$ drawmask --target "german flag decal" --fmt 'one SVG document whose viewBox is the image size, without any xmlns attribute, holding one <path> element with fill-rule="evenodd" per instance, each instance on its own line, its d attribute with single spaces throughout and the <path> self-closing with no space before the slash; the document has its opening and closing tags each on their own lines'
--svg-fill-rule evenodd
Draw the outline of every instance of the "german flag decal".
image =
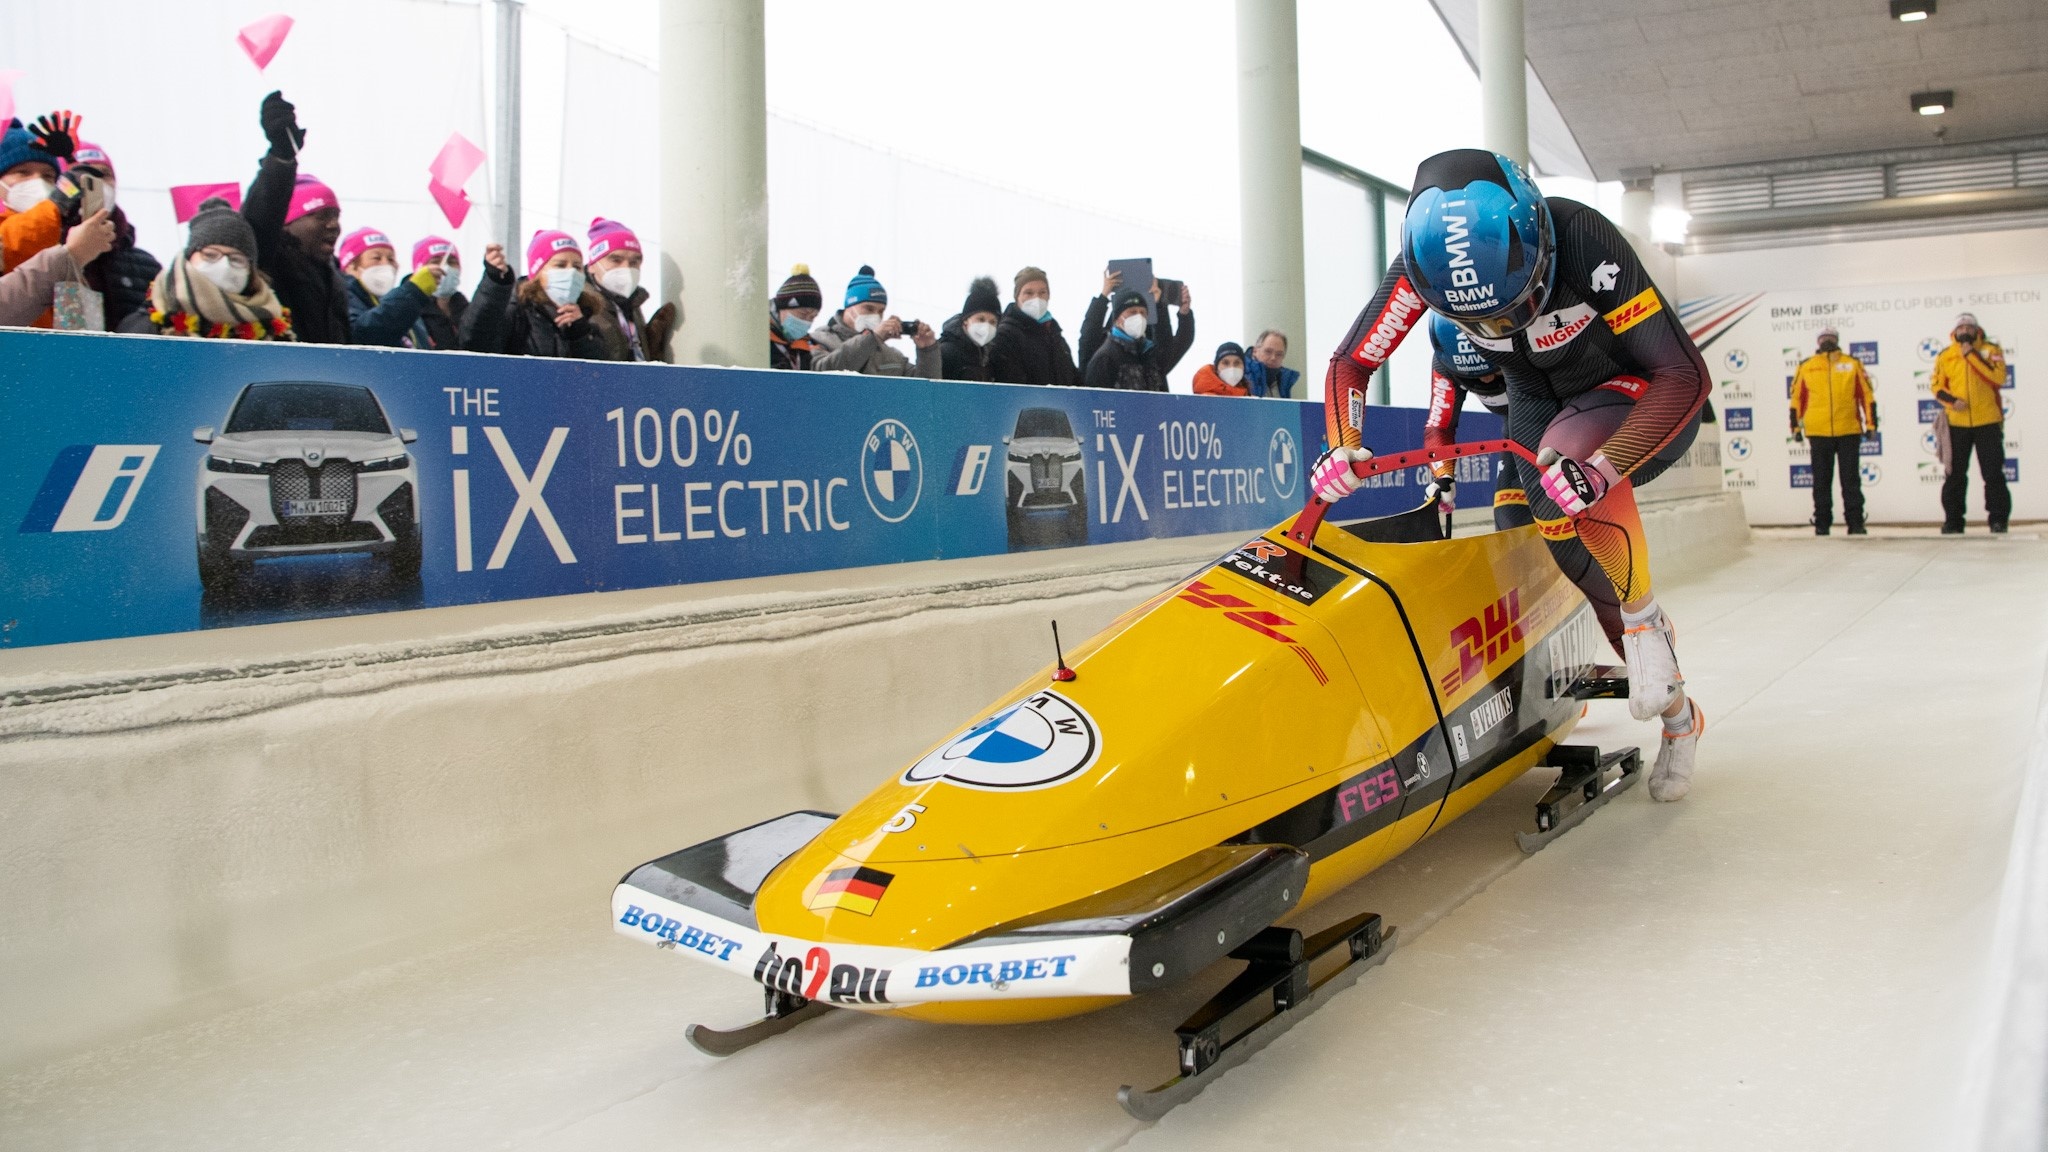
<svg viewBox="0 0 2048 1152">
<path fill-rule="evenodd" d="M 1662 306 L 1656 290 L 1653 285 L 1603 316 L 1611 331 L 1618 335 L 1660 311 Z"/>
<path fill-rule="evenodd" d="M 849 867 L 830 871 L 806 905 L 812 911 L 822 911 L 838 908 L 871 917 L 893 878 L 892 874 L 864 867 Z"/>
</svg>

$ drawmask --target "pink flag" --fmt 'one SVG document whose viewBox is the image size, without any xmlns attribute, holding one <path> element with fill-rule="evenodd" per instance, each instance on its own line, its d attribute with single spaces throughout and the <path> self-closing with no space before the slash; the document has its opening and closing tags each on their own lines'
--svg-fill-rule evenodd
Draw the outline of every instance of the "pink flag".
<svg viewBox="0 0 2048 1152">
<path fill-rule="evenodd" d="M 484 152 L 460 133 L 456 132 L 451 135 L 430 165 L 430 175 L 432 182 L 446 189 L 460 190 L 485 158 Z"/>
<path fill-rule="evenodd" d="M 437 182 L 430 181 L 428 188 L 430 193 L 443 212 L 452 227 L 460 228 L 471 206 L 471 202 L 464 192 L 458 189 L 449 188 Z"/>
<path fill-rule="evenodd" d="M 182 225 L 196 215 L 200 205 L 209 198 L 218 197 L 225 199 L 233 209 L 239 211 L 241 204 L 241 191 L 237 183 L 224 183 L 175 186 L 170 189 L 176 221 Z"/>
<path fill-rule="evenodd" d="M 267 67 L 281 47 L 294 22 L 288 15 L 276 14 L 258 20 L 240 30 L 236 41 L 260 71 Z"/>
<path fill-rule="evenodd" d="M 13 118 L 15 109 L 13 85 L 24 73 L 16 69 L 0 70 L 0 125 L 4 125 Z"/>
</svg>

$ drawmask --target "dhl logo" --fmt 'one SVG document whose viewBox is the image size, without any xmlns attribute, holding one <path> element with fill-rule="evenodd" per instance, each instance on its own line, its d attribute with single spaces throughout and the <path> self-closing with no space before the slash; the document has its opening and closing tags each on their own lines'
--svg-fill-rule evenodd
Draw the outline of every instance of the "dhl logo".
<svg viewBox="0 0 2048 1152">
<path fill-rule="evenodd" d="M 1490 605 L 1478 616 L 1468 618 L 1450 631 L 1450 640 L 1458 659 L 1458 667 L 1444 673 L 1440 680 L 1445 696 L 1454 694 L 1459 688 L 1484 676 L 1487 667 L 1504 656 L 1524 639 L 1519 601 L 1519 589 L 1514 589 Z"/>
<path fill-rule="evenodd" d="M 1212 587 L 1202 580 L 1194 580 L 1177 595 L 1179 599 L 1207 609 L 1224 609 L 1224 618 L 1290 647 L 1302 661 L 1320 685 L 1328 685 L 1328 676 L 1308 647 L 1279 629 L 1297 626 L 1298 622 L 1293 621 L 1275 612 L 1260 609 L 1251 602 Z M 1266 546 L 1284 554 L 1285 550 L 1267 543 Z"/>
<path fill-rule="evenodd" d="M 1618 335 L 1660 311 L 1661 302 L 1653 285 L 1603 316 L 1611 331 Z"/>
</svg>

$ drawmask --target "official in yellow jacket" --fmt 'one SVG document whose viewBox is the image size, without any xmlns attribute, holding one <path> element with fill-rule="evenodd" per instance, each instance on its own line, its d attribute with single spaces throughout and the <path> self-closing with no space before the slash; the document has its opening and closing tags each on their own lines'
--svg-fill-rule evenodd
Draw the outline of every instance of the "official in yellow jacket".
<svg viewBox="0 0 2048 1152">
<path fill-rule="evenodd" d="M 1937 355 L 1931 378 L 1931 392 L 1946 410 L 1951 453 L 1950 467 L 1941 492 L 1944 515 L 1943 534 L 1959 534 L 1964 531 L 1967 493 L 1967 466 L 1974 448 L 1985 489 L 1985 504 L 1991 533 L 2006 532 L 2012 503 L 2004 471 L 2002 388 L 2008 377 L 2001 347 L 1987 340 L 1973 313 L 1958 315 L 1952 333 L 1952 343 Z"/>
<path fill-rule="evenodd" d="M 1791 412 L 1792 436 L 1808 441 L 1810 449 L 1815 535 L 1829 535 L 1832 523 L 1834 478 L 1839 470 L 1844 515 L 1849 535 L 1866 534 L 1864 502 L 1860 487 L 1860 444 L 1877 429 L 1872 383 L 1861 361 L 1840 351 L 1838 331 L 1830 325 L 1818 333 L 1817 352 L 1799 364 L 1794 380 Z"/>
</svg>

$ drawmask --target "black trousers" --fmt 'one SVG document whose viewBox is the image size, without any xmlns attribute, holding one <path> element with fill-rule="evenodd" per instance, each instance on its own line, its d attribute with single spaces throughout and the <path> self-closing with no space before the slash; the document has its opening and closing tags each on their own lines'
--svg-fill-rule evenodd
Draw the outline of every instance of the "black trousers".
<svg viewBox="0 0 2048 1152">
<path fill-rule="evenodd" d="M 1942 487 L 1941 498 L 1946 521 L 1953 525 L 1962 525 L 1966 518 L 1968 467 L 1973 447 L 1976 452 L 1980 475 L 1985 487 L 1985 504 L 1989 522 L 2002 525 L 2010 519 L 2011 497 L 2004 474 L 2003 423 L 1999 422 L 1970 428 L 1950 427 L 1951 467 Z"/>
<path fill-rule="evenodd" d="M 1850 527 L 1861 527 L 1865 520 L 1865 506 L 1861 488 L 1859 448 L 1861 435 L 1808 436 L 1813 480 L 1814 525 L 1821 528 L 1830 527 L 1833 521 L 1833 490 L 1836 474 L 1839 469 L 1844 517 Z"/>
</svg>

